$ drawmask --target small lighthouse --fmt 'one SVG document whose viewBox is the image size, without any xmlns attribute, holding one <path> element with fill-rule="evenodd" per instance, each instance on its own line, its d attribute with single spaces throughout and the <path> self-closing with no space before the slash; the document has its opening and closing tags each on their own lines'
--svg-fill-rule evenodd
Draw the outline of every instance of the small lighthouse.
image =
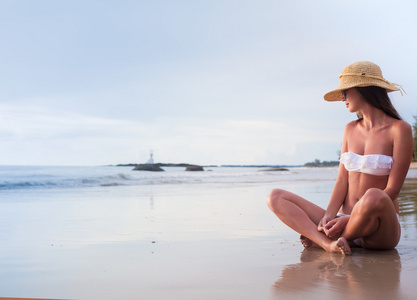
<svg viewBox="0 0 417 300">
<path fill-rule="evenodd" d="M 147 160 L 146 164 L 154 164 L 153 155 L 153 150 L 150 150 L 150 157 L 148 161 Z"/>
</svg>

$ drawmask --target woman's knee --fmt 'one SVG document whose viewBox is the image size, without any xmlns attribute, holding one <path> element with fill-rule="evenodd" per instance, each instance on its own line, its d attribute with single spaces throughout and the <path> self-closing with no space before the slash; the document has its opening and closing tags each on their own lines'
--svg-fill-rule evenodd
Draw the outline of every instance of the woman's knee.
<svg viewBox="0 0 417 300">
<path fill-rule="evenodd" d="M 375 188 L 371 188 L 366 191 L 364 195 L 358 203 L 362 211 L 377 211 L 386 209 L 387 205 L 391 203 L 392 202 L 388 195 L 383 191 L 381 189 Z"/>
<path fill-rule="evenodd" d="M 270 209 L 274 210 L 275 209 L 278 207 L 279 207 L 280 203 L 283 201 L 285 193 L 288 193 L 284 190 L 280 189 L 273 189 L 267 198 L 267 203 Z"/>
</svg>

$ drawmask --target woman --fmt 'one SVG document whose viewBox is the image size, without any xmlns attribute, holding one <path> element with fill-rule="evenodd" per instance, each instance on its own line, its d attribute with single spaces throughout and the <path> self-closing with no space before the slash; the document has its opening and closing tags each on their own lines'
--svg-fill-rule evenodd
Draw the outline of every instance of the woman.
<svg viewBox="0 0 417 300">
<path fill-rule="evenodd" d="M 278 189 L 272 190 L 268 198 L 268 206 L 285 224 L 301 234 L 302 243 L 306 247 L 320 247 L 330 252 L 351 253 L 351 247 L 355 245 L 370 249 L 393 249 L 399 242 L 401 231 L 398 215 L 399 211 L 398 196 L 408 171 L 413 152 L 412 127 L 402 120 L 392 105 L 387 92 L 398 91 L 400 87 L 385 80 L 378 65 L 366 61 L 360 61 L 347 66 L 341 71 L 339 87 L 323 96 L 326 101 L 343 101 L 349 111 L 357 113 L 358 119 L 347 124 L 344 133 L 338 176 L 326 210 L 290 192 Z"/>
</svg>

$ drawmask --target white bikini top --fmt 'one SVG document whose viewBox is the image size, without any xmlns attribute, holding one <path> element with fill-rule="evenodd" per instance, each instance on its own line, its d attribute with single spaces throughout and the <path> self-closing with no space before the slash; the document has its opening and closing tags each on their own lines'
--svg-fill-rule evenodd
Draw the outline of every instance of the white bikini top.
<svg viewBox="0 0 417 300">
<path fill-rule="evenodd" d="M 340 162 L 343 163 L 347 171 L 359 172 L 368 174 L 377 175 L 389 175 L 391 167 L 393 160 L 392 156 L 377 154 L 365 155 L 361 155 L 351 152 L 346 152 L 341 155 Z"/>
</svg>

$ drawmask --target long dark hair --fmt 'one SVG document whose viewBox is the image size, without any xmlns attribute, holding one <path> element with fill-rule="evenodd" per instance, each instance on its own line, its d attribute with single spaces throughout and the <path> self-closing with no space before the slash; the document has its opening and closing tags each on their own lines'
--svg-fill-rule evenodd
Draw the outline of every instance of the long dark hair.
<svg viewBox="0 0 417 300">
<path fill-rule="evenodd" d="M 387 92 L 384 88 L 379 87 L 375 86 L 371 86 L 367 87 L 355 87 L 365 101 L 369 104 L 381 110 L 389 116 L 398 120 L 402 120 L 399 114 L 392 104 Z M 358 115 L 359 119 L 363 119 L 361 115 Z"/>
</svg>

